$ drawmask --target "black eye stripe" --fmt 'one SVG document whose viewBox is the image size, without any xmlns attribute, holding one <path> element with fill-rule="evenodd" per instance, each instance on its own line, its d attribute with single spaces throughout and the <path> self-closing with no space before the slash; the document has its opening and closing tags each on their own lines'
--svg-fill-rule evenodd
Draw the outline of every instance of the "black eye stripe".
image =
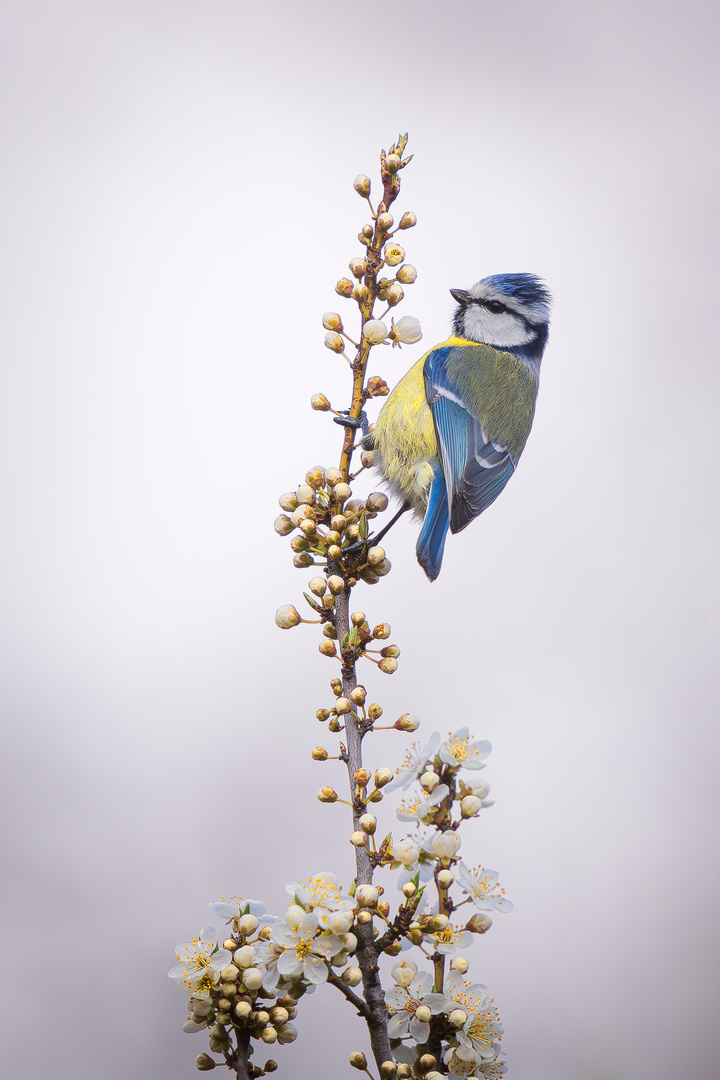
<svg viewBox="0 0 720 1080">
<path fill-rule="evenodd" d="M 495 300 L 487 300 L 483 298 L 473 298 L 468 302 L 484 307 L 488 310 L 494 310 L 488 305 L 493 304 L 499 305 L 499 311 L 497 308 L 493 313 L 509 312 L 515 318 L 522 322 L 525 327 L 530 331 L 537 331 L 539 327 L 543 325 L 542 322 L 535 323 L 520 313 Z"/>
<path fill-rule="evenodd" d="M 493 299 L 489 300 L 482 298 L 476 298 L 472 302 L 484 307 L 493 313 L 499 314 L 508 310 L 506 306 L 499 301 Z"/>
</svg>

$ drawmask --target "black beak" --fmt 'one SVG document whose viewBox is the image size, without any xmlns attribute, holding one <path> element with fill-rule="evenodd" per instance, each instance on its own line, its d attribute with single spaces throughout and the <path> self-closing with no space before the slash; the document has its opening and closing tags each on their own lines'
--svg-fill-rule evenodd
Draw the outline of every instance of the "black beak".
<svg viewBox="0 0 720 1080">
<path fill-rule="evenodd" d="M 458 304 L 465 306 L 469 301 L 469 295 L 466 290 L 456 289 L 450 289 L 449 291 Z"/>
</svg>

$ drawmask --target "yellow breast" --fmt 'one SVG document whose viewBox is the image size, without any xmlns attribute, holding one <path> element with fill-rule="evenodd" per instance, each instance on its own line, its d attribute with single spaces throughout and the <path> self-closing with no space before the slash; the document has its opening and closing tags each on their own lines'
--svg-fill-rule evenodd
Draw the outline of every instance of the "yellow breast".
<svg viewBox="0 0 720 1080">
<path fill-rule="evenodd" d="M 433 478 L 433 463 L 437 456 L 437 446 L 432 417 L 426 398 L 423 374 L 423 368 L 427 353 L 410 370 L 396 386 L 387 399 L 376 424 L 373 434 L 377 465 L 396 496 L 411 505 L 416 514 L 424 516 L 430 486 Z"/>
</svg>

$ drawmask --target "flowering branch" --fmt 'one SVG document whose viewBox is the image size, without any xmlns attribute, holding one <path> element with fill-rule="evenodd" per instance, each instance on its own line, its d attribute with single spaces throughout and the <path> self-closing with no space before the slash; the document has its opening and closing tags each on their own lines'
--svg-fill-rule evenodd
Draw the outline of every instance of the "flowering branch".
<svg viewBox="0 0 720 1080">
<path fill-rule="evenodd" d="M 399 195 L 407 136 L 403 136 L 380 158 L 381 199 L 373 210 L 370 179 L 358 175 L 353 186 L 367 204 L 371 221 L 358 233 L 364 254 L 349 261 L 352 277 L 339 280 L 335 292 L 358 306 L 359 333 L 349 336 L 338 312 L 324 314 L 325 343 L 352 371 L 349 408 L 337 411 L 321 392 L 311 398 L 312 409 L 330 414 L 343 431 L 338 468 L 313 467 L 298 488 L 282 496 L 275 531 L 289 537 L 295 567 L 316 570 L 303 596 L 313 616 L 305 619 L 293 604 L 278 608 L 275 621 L 282 630 L 312 623 L 323 626 L 319 653 L 340 665 L 330 683 L 334 704 L 315 713 L 330 733 L 341 736 L 336 755 L 317 745 L 311 753 L 315 761 L 341 760 L 347 769 L 349 797 L 343 800 L 329 784 L 319 789 L 319 801 L 351 807 L 356 876 L 346 894 L 327 871 L 286 885 L 290 902 L 284 917 L 268 914 L 264 902 L 236 896 L 210 905 L 213 914 L 230 927 L 221 945 L 215 927 L 206 925 L 197 938 L 177 944 L 177 964 L 169 973 L 189 995 L 186 1031 L 208 1030 L 211 1052 L 222 1055 L 221 1062 L 205 1053 L 195 1060 L 201 1072 L 225 1064 L 241 1080 L 263 1076 L 278 1069 L 272 1058 L 260 1067 L 250 1061 L 258 1046 L 293 1043 L 298 1004 L 306 990 L 328 983 L 341 992 L 365 1022 L 375 1065 L 380 1078 L 501 1077 L 506 1070 L 501 1054 L 502 1029 L 485 986 L 463 979 L 469 964 L 461 953 L 492 924 L 486 911 L 512 909 L 493 872 L 461 862 L 459 826 L 489 805 L 487 784 L 461 779 L 461 771 L 482 769 L 491 746 L 460 728 L 444 740 L 435 731 L 423 748 L 413 743 L 399 768 L 364 766 L 363 743 L 377 730 L 416 731 L 420 721 L 408 712 L 390 725 L 380 725 L 383 707 L 371 701 L 357 674 L 365 661 L 389 676 L 397 670 L 400 648 L 388 642 L 391 631 L 386 621 L 372 627 L 364 612 L 352 610 L 352 592 L 360 583 L 375 585 L 392 569 L 383 547 L 370 534 L 371 522 L 388 507 L 388 498 L 377 491 L 355 499 L 350 485 L 374 465 L 365 405 L 389 392 L 384 378 L 366 375 L 374 348 L 416 343 L 421 337 L 419 322 L 413 316 L 384 322 L 417 277 L 395 235 L 416 225 L 415 215 L 406 211 L 396 224 L 390 210 Z M 416 832 L 406 838 L 378 833 L 375 809 L 389 791 L 419 785 L 419 792 L 402 803 L 397 816 Z M 393 910 L 374 878 L 378 871 L 399 871 L 400 900 Z M 379 960 L 383 954 L 394 959 L 391 990 L 384 989 Z M 352 1051 L 350 1065 L 371 1077 L 363 1051 Z M 464 926 L 453 921 L 459 908 L 470 902 L 476 911 Z M 406 952 L 414 946 L 432 969 L 421 971 Z M 456 884 L 466 896 L 458 902 L 450 891 Z M 384 305 L 381 319 L 376 317 L 375 304 Z"/>
</svg>

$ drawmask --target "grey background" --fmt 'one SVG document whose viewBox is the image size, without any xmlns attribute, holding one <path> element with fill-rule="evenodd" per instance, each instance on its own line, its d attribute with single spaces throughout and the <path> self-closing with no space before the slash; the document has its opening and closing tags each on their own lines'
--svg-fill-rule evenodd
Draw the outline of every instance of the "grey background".
<svg viewBox="0 0 720 1080">
<path fill-rule="evenodd" d="M 313 801 L 321 783 L 342 783 L 338 767 L 309 760 L 312 745 L 333 742 L 313 719 L 334 673 L 310 629 L 281 634 L 272 623 L 277 604 L 297 601 L 306 582 L 271 529 L 277 495 L 300 482 L 309 465 L 337 463 L 338 430 L 306 404 L 319 389 L 342 405 L 347 372 L 322 345 L 321 313 L 337 307 L 333 284 L 359 249 L 353 238 L 366 219 L 351 182 L 358 171 L 375 177 L 378 148 L 408 128 L 414 153 L 401 202 L 420 219 L 405 245 L 420 274 L 400 312 L 421 318 L 425 348 L 446 337 L 453 305 L 447 291 L 492 272 L 532 270 L 545 276 L 557 299 L 536 424 L 518 475 L 485 518 L 448 544 L 442 576 L 431 588 L 413 560 L 414 526 L 402 523 L 386 545 L 396 568 L 382 586 L 357 592 L 372 622 L 388 619 L 403 653 L 397 675 L 366 679 L 391 718 L 408 709 L 423 717 L 422 734 L 466 724 L 494 744 L 486 773 L 497 805 L 466 833 L 467 857 L 498 869 L 517 908 L 475 946 L 472 973 L 490 985 L 503 1016 L 512 1075 L 520 1080 L 713 1080 L 717 1075 L 717 290 L 716 27 L 710 3 L 527 3 L 268 4 L 25 0 L 2 15 L 2 440 L 3 896 L 3 1075 L 15 1078 L 190 1078 L 205 1038 L 181 1034 L 183 999 L 166 977 L 176 943 L 208 922 L 207 902 L 238 891 L 282 908 L 285 880 L 323 869 L 351 878 L 345 814 Z M 347 1050 L 366 1044 L 351 1010 L 328 990 L 303 1002 L 298 1043 L 277 1055 L 289 1077 L 348 1074 Z M 382 354 L 377 371 L 393 382 L 420 354 L 420 346 Z M 406 741 L 387 732 L 369 747 L 369 764 L 397 763 Z"/>
</svg>

